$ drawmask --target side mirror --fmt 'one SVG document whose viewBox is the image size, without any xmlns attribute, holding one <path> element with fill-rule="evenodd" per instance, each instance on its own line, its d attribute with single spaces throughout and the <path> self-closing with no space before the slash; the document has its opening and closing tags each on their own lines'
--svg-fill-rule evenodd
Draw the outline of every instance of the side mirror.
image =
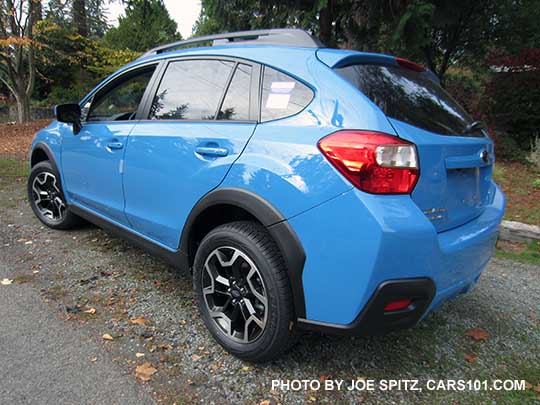
<svg viewBox="0 0 540 405">
<path fill-rule="evenodd" d="M 82 128 L 81 119 L 81 109 L 79 104 L 72 103 L 74 104 L 63 104 L 55 106 L 54 111 L 57 121 L 65 123 L 73 124 L 73 130 L 74 134 L 78 134 Z"/>
</svg>

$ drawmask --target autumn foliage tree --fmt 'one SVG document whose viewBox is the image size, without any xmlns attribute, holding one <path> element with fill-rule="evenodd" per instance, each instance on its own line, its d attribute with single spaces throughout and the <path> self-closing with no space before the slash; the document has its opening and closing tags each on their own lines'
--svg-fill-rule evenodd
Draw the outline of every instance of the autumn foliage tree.
<svg viewBox="0 0 540 405">
<path fill-rule="evenodd" d="M 34 28 L 36 21 L 40 18 L 41 0 L 3 0 L 0 6 L 0 80 L 8 89 L 17 101 L 18 122 L 25 122 L 30 120 L 30 101 L 35 86 L 36 68 L 35 48 L 37 44 L 34 39 Z"/>
</svg>

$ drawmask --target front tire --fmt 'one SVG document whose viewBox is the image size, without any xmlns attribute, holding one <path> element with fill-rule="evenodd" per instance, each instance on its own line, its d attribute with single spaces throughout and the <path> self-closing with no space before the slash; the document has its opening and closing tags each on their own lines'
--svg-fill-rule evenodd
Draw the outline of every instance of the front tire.
<svg viewBox="0 0 540 405">
<path fill-rule="evenodd" d="M 29 201 L 33 211 L 39 220 L 48 227 L 55 229 L 70 229 L 80 224 L 82 221 L 79 217 L 69 211 L 64 194 L 62 190 L 58 174 L 49 161 L 42 161 L 32 167 L 28 180 L 27 188 Z"/>
<path fill-rule="evenodd" d="M 284 261 L 276 244 L 264 227 L 254 222 L 246 221 L 239 221 L 220 226 L 211 231 L 202 241 L 196 253 L 194 264 L 194 286 L 197 296 L 200 313 L 209 331 L 219 344 L 232 354 L 244 360 L 259 362 L 267 361 L 275 358 L 287 349 L 295 340 L 294 316 L 290 286 Z"/>
</svg>

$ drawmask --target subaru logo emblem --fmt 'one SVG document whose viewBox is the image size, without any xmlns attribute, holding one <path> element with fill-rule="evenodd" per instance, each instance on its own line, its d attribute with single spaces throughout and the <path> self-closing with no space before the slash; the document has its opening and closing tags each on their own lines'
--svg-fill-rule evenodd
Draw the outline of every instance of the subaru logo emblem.
<svg viewBox="0 0 540 405">
<path fill-rule="evenodd" d="M 485 164 L 489 163 L 489 153 L 485 150 L 484 150 L 480 153 L 480 157 Z"/>
</svg>

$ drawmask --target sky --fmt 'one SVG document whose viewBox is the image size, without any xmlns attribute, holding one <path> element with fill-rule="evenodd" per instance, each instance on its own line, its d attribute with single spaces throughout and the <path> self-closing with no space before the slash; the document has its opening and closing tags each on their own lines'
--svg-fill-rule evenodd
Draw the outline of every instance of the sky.
<svg viewBox="0 0 540 405">
<path fill-rule="evenodd" d="M 192 32 L 192 28 L 198 17 L 201 7 L 200 0 L 164 0 L 165 5 L 173 19 L 177 22 L 179 31 L 184 39 L 190 37 Z M 108 5 L 108 12 L 110 23 L 117 26 L 118 17 L 123 14 L 124 6 L 118 2 L 113 2 Z"/>
</svg>

